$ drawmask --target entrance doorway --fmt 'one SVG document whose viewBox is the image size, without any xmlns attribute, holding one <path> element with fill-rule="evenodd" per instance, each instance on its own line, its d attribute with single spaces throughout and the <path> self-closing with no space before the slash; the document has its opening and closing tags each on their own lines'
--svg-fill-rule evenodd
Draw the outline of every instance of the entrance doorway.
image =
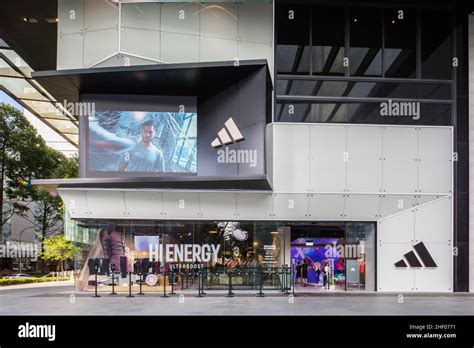
<svg viewBox="0 0 474 348">
<path fill-rule="evenodd" d="M 295 292 L 353 291 L 375 291 L 375 223 L 339 223 L 333 222 L 319 223 L 309 224 L 294 224 L 290 225 L 291 231 L 290 255 Z"/>
</svg>

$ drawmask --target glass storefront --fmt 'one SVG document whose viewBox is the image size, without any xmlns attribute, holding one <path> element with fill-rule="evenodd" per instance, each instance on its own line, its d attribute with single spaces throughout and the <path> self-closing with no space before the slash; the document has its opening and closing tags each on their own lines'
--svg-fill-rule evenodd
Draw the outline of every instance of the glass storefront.
<svg viewBox="0 0 474 348">
<path fill-rule="evenodd" d="M 320 223 L 314 224 L 302 223 L 234 221 L 101 221 L 79 222 L 68 220 L 66 235 L 81 248 L 76 258 L 76 291 L 94 291 L 96 284 L 99 291 L 110 291 L 113 279 L 115 291 L 129 291 L 129 287 L 142 286 L 144 292 L 161 292 L 166 288 L 171 289 L 197 291 L 199 287 L 204 290 L 256 290 L 261 289 L 287 291 L 291 290 L 294 282 L 295 291 L 300 291 L 303 285 L 298 265 L 307 264 L 305 290 L 374 290 L 375 258 L 374 247 L 374 223 L 348 223 L 336 224 L 339 229 L 336 233 L 331 229 L 332 223 Z M 351 253 L 351 248 L 355 248 L 355 253 Z"/>
</svg>

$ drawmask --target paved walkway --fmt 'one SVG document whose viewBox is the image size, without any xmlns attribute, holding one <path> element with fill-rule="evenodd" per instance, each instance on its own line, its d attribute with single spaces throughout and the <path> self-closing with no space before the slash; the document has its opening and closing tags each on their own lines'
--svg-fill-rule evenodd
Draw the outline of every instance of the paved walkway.
<svg viewBox="0 0 474 348">
<path fill-rule="evenodd" d="M 283 296 L 268 296 L 258 299 L 255 294 L 241 295 L 227 299 L 224 294 L 213 293 L 203 298 L 197 298 L 195 293 L 185 294 L 183 298 L 177 295 L 162 299 L 159 294 L 149 294 L 127 299 L 124 293 L 114 297 L 105 294 L 99 298 L 92 298 L 90 293 L 73 295 L 73 286 L 56 286 L 6 290 L 0 291 L 0 315 L 474 315 L 474 295 L 435 295 L 405 294 L 400 304 L 398 294 L 372 294 L 356 295 L 338 294 L 331 296 L 300 295 L 294 298 Z"/>
</svg>

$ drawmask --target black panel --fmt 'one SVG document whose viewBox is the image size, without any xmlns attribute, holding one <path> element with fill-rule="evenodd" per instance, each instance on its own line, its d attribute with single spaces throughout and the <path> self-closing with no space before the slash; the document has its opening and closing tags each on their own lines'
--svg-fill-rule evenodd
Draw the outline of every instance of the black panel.
<svg viewBox="0 0 474 348">
<path fill-rule="evenodd" d="M 411 266 L 409 267 L 414 267 L 418 268 L 422 267 L 422 265 L 413 251 L 407 252 L 409 253 L 404 254 L 404 256 L 408 262 L 408 264 Z"/>
<path fill-rule="evenodd" d="M 403 268 L 407 267 L 407 265 L 403 259 L 395 263 L 395 266 L 398 268 Z"/>
<path fill-rule="evenodd" d="M 429 252 L 423 242 L 421 242 L 413 246 L 415 250 L 416 251 L 425 267 L 437 267 L 437 265 Z"/>
</svg>

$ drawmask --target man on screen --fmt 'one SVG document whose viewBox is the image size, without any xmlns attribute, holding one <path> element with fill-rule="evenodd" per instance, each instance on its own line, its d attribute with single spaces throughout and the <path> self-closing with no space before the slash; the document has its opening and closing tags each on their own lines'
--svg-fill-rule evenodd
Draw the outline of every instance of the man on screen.
<svg viewBox="0 0 474 348">
<path fill-rule="evenodd" d="M 123 154 L 119 164 L 118 169 L 119 171 L 136 172 L 164 172 L 165 168 L 163 156 L 162 152 L 152 143 L 156 133 L 155 126 L 153 120 L 149 119 L 144 122 L 141 126 L 141 141 L 130 151 Z"/>
</svg>

